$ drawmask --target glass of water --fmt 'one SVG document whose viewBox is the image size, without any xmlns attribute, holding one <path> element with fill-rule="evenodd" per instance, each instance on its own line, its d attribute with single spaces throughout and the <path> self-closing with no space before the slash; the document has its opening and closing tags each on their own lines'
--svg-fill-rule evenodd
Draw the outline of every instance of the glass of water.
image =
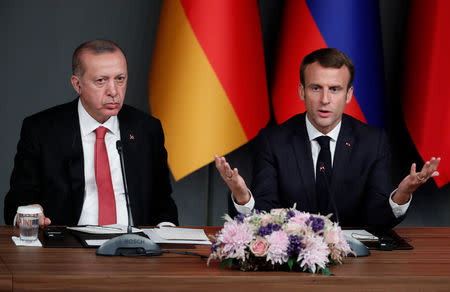
<svg viewBox="0 0 450 292">
<path fill-rule="evenodd" d="M 23 241 L 34 241 L 37 239 L 39 227 L 39 214 L 42 212 L 39 206 L 20 206 L 17 211 L 18 217 L 18 224 L 20 231 L 20 239 Z"/>
</svg>

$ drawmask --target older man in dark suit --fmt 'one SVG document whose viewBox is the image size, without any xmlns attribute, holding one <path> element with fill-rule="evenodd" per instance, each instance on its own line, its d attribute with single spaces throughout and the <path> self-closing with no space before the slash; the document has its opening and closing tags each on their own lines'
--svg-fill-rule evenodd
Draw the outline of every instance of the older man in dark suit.
<svg viewBox="0 0 450 292">
<path fill-rule="evenodd" d="M 410 174 L 401 182 L 396 190 L 391 187 L 390 161 L 391 155 L 386 136 L 382 130 L 363 123 L 343 113 L 353 94 L 354 67 L 352 61 L 343 53 L 335 49 L 328 48 L 314 51 L 303 59 L 300 70 L 299 96 L 305 102 L 306 112 L 295 116 L 279 126 L 262 130 L 257 138 L 252 188 L 250 192 L 237 169 L 233 170 L 223 157 L 216 157 L 216 166 L 224 180 L 232 191 L 236 209 L 242 213 L 248 213 L 254 208 L 262 210 L 284 207 L 292 207 L 295 202 L 299 210 L 324 214 L 333 213 L 343 226 L 368 226 L 374 229 L 388 229 L 402 220 L 408 208 L 413 192 L 431 177 L 438 175 L 437 168 L 441 158 L 431 158 L 420 172 L 416 172 L 416 165 L 412 164 Z"/>
<path fill-rule="evenodd" d="M 128 225 L 126 202 L 119 156 L 116 147 L 116 142 L 121 139 L 128 184 L 133 225 L 155 225 L 162 222 L 178 223 L 177 208 L 171 196 L 171 188 L 162 128 L 158 120 L 123 103 L 126 91 L 128 74 L 126 58 L 122 50 L 114 42 L 106 40 L 94 40 L 80 45 L 73 54 L 71 82 L 79 97 L 72 102 L 54 107 L 24 119 L 12 174 L 10 190 L 5 198 L 4 210 L 5 222 L 11 224 L 14 220 L 17 207 L 21 205 L 36 204 L 42 208 L 43 212 L 40 218 L 40 226 L 51 224 L 68 225 L 96 224 L 103 225 L 118 223 Z"/>
</svg>

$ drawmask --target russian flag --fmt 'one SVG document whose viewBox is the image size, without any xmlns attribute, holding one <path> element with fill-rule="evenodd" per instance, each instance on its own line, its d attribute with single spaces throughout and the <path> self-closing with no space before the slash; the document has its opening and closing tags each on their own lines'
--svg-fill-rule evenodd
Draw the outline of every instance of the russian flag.
<svg viewBox="0 0 450 292">
<path fill-rule="evenodd" d="M 442 159 L 438 168 L 440 175 L 435 178 L 436 184 L 440 187 L 450 182 L 450 157 L 449 153 L 450 145 L 450 88 L 448 83 L 450 78 L 450 40 L 449 36 L 450 26 L 450 18 L 447 14 L 450 10 L 450 1 L 437 0 L 435 1 L 413 1 L 411 5 L 408 36 L 408 44 L 406 53 L 405 84 L 402 106 L 406 125 L 410 135 L 419 153 L 424 161 L 428 161 L 433 156 L 438 156 Z"/>
<path fill-rule="evenodd" d="M 339 0 L 288 0 L 285 4 L 278 51 L 271 94 L 273 110 L 277 123 L 282 123 L 294 115 L 305 111 L 304 103 L 300 99 L 298 95 L 299 77 L 299 67 L 304 56 L 317 49 L 327 47 L 337 48 L 349 56 L 355 64 L 354 96 L 351 101 L 346 107 L 346 113 L 364 122 L 380 127 L 385 127 L 385 100 L 383 62 L 379 8 L 379 2 L 375 0 Z"/>
<path fill-rule="evenodd" d="M 224 155 L 243 145 L 256 136 L 260 129 L 266 126 L 270 118 L 269 103 L 262 40 L 262 35 L 257 1 L 223 0 L 167 0 L 163 2 L 150 75 L 150 84 L 149 97 L 152 114 L 161 120 L 166 139 L 165 144 L 168 151 L 168 163 L 174 177 L 177 180 L 206 165 L 214 159 L 214 154 Z"/>
</svg>

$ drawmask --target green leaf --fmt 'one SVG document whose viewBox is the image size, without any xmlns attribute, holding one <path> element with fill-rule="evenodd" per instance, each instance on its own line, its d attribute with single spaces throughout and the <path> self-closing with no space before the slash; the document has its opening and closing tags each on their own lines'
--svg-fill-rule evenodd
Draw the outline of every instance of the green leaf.
<svg viewBox="0 0 450 292">
<path fill-rule="evenodd" d="M 291 258 L 290 258 L 287 263 L 289 267 L 289 268 L 291 271 L 293 266 L 294 260 Z"/>
<path fill-rule="evenodd" d="M 220 267 L 220 269 L 224 269 L 225 265 L 226 266 L 227 264 L 230 269 L 232 265 L 232 260 L 233 259 L 230 258 L 222 260 Z"/>
<path fill-rule="evenodd" d="M 334 274 L 330 272 L 328 267 L 327 267 L 323 269 L 321 269 L 322 275 L 334 276 Z"/>
</svg>

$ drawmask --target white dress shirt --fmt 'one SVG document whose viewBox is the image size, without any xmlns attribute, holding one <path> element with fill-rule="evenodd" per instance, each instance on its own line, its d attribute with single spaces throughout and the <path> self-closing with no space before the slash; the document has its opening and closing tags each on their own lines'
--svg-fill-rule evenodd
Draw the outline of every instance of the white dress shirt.
<svg viewBox="0 0 450 292">
<path fill-rule="evenodd" d="M 307 133 L 311 144 L 312 160 L 313 158 L 314 170 L 316 168 L 318 157 L 320 151 L 320 147 L 319 143 L 315 139 L 318 137 L 323 135 L 320 131 L 315 128 L 306 116 L 306 125 Z M 392 200 L 393 195 L 397 189 L 395 189 L 391 194 L 389 199 L 389 203 L 393 211 L 394 216 L 397 218 L 405 214 L 411 202 L 412 196 L 407 203 L 403 205 L 399 205 Z M 340 121 L 337 126 L 326 135 L 330 137 L 330 142 L 331 162 L 333 166 L 334 157 L 336 146 L 337 139 L 340 131 L 341 125 Z M 236 209 L 239 213 L 245 214 L 249 214 L 253 210 L 255 203 L 253 196 L 249 189 L 250 199 L 245 205 L 240 205 L 236 203 L 232 194 L 231 195 L 234 205 Z M 314 174 L 315 177 L 315 170 Z"/>
<path fill-rule="evenodd" d="M 120 158 L 116 148 L 116 141 L 120 139 L 120 135 L 119 122 L 117 116 L 111 116 L 105 123 L 101 124 L 89 115 L 84 108 L 79 99 L 78 106 L 78 111 L 84 160 L 84 172 L 85 184 L 84 203 L 78 225 L 98 225 L 98 192 L 95 177 L 94 155 L 96 135 L 95 131 L 100 125 L 108 129 L 105 136 L 105 141 L 111 173 L 111 177 L 114 191 L 116 206 L 116 212 L 117 224 L 128 225 L 128 219 L 122 174 L 120 163 Z"/>
</svg>

